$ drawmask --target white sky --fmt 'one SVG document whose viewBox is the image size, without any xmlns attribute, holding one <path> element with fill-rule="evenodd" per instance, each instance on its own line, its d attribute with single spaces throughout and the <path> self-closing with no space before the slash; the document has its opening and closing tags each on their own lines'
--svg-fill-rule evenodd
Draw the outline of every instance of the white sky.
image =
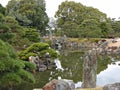
<svg viewBox="0 0 120 90">
<path fill-rule="evenodd" d="M 118 19 L 120 16 L 120 9 L 119 11 L 120 7 L 120 1 L 118 0 L 67 0 L 70 1 L 74 1 L 82 3 L 82 4 L 87 6 L 91 6 L 95 8 L 97 8 L 102 12 L 106 13 L 108 17 L 113 18 L 114 18 Z M 62 4 L 60 3 L 66 0 L 45 0 L 46 2 L 46 11 L 49 17 L 54 17 L 55 11 L 57 11 L 58 7 L 58 5 Z M 4 6 L 7 4 L 8 0 L 0 0 L 0 3 Z"/>
</svg>

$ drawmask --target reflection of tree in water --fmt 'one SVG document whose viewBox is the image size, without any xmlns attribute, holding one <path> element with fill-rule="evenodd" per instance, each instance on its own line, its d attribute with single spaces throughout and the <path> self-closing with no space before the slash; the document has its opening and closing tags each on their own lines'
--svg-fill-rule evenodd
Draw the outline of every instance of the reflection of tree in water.
<svg viewBox="0 0 120 90">
<path fill-rule="evenodd" d="M 68 55 L 66 56 L 62 55 L 61 60 L 60 58 L 63 67 L 64 69 L 64 71 L 62 75 L 62 78 L 68 79 L 72 79 L 74 82 L 78 82 L 78 81 L 82 80 L 82 58 L 81 60 L 82 53 L 78 52 L 71 52 L 73 53 L 68 53 Z"/>
<path fill-rule="evenodd" d="M 107 65 L 111 63 L 111 60 L 109 56 L 105 55 L 104 56 L 100 56 L 98 57 L 99 61 L 98 59 L 98 65 L 97 74 L 99 74 L 99 73 L 107 68 Z"/>
<path fill-rule="evenodd" d="M 63 72 L 55 70 L 56 69 L 51 70 L 47 70 L 43 72 L 36 73 L 35 75 L 36 79 L 36 83 L 34 84 L 30 84 L 24 83 L 16 88 L 14 89 L 17 90 L 31 90 L 31 88 L 36 87 L 36 88 L 39 87 L 37 88 L 43 87 L 48 81 L 49 83 L 50 76 L 52 80 L 53 79 L 57 79 L 59 75 L 60 76 L 62 77 L 60 78 L 67 79 L 72 79 L 76 84 L 78 81 L 82 81 L 82 73 L 83 69 L 82 66 L 83 62 L 81 57 L 83 54 L 84 53 L 76 52 L 68 52 L 68 54 L 66 55 L 63 54 L 60 58 L 62 66 L 62 67 L 67 70 L 64 70 Z M 106 55 L 104 56 L 99 56 L 98 64 L 98 68 L 97 73 L 99 73 L 107 68 L 108 63 L 112 63 L 111 62 L 110 58 Z M 51 73 L 52 71 L 52 75 Z"/>
<path fill-rule="evenodd" d="M 83 54 L 79 52 L 74 52 L 70 53 L 70 51 L 67 55 L 66 57 L 66 55 L 62 55 L 61 60 L 60 58 L 63 68 L 65 69 L 63 73 L 61 73 L 62 78 L 71 79 L 76 83 L 76 82 L 81 81 L 82 81 L 82 75 L 83 67 L 82 66 L 83 62 L 81 58 L 81 57 Z M 108 64 L 112 62 L 111 61 L 110 59 L 106 54 L 105 56 L 101 55 L 98 57 L 98 63 L 97 74 L 106 69 Z"/>
</svg>

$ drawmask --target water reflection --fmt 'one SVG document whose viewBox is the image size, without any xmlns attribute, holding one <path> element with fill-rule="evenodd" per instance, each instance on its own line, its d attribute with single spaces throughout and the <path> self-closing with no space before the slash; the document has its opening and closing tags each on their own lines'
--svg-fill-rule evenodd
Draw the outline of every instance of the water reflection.
<svg viewBox="0 0 120 90">
<path fill-rule="evenodd" d="M 64 72 L 61 73 L 62 80 L 63 79 L 68 79 L 73 80 L 76 84 L 77 82 L 82 80 L 82 60 L 81 59 L 82 53 L 78 52 L 70 52 L 72 53 L 67 53 L 67 55 L 62 55 L 62 57 L 60 58 L 63 69 L 64 67 Z"/>
<path fill-rule="evenodd" d="M 97 84 L 98 86 L 102 86 L 108 84 L 115 83 L 116 82 L 120 82 L 120 66 L 119 65 L 120 61 L 118 62 L 117 62 L 113 64 L 113 63 L 108 65 L 108 68 L 103 71 L 100 72 L 97 76 Z"/>
<path fill-rule="evenodd" d="M 56 69 L 48 70 L 47 70 L 43 72 L 39 72 L 34 75 L 36 79 L 36 83 L 34 84 L 30 84 L 24 83 L 15 88 L 14 90 L 32 90 L 34 88 L 41 88 L 48 82 L 53 79 L 67 79 L 72 80 L 76 83 L 75 86 L 76 88 L 81 86 L 83 65 L 83 61 L 81 57 L 85 53 L 79 52 L 67 52 L 67 54 L 62 54 L 60 58 L 59 58 L 61 62 L 61 65 L 60 63 L 58 59 L 57 59 L 59 69 L 57 71 Z M 97 79 L 97 84 L 98 86 L 102 86 L 109 83 L 120 82 L 120 77 L 119 79 L 120 73 L 120 65 L 119 67 L 118 62 L 116 63 L 115 64 L 116 58 L 111 60 L 111 57 L 109 57 L 106 55 L 104 56 L 99 56 L 98 63 L 98 67 L 97 74 L 98 72 Z M 61 68 L 65 70 L 61 71 L 63 70 L 59 70 Z M 115 62 L 111 64 L 112 61 Z"/>
<path fill-rule="evenodd" d="M 103 86 L 107 84 L 112 84 L 113 83 L 120 82 L 120 60 L 119 62 L 115 62 L 107 65 L 107 69 L 104 70 L 100 72 L 97 76 L 97 84 L 96 82 L 97 86 Z M 82 81 L 78 82 L 75 84 L 76 88 L 81 87 L 82 82 L 80 82 Z"/>
</svg>

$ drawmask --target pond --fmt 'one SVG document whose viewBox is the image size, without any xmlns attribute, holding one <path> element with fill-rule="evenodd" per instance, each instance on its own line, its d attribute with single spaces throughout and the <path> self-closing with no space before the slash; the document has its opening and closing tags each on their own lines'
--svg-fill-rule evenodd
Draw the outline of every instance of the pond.
<svg viewBox="0 0 120 90">
<path fill-rule="evenodd" d="M 97 86 L 103 86 L 107 84 L 112 84 L 118 82 L 120 82 L 120 77 L 119 79 L 120 73 L 120 64 L 119 66 L 120 62 L 119 60 L 118 62 L 112 63 L 107 65 L 107 68 L 103 70 L 98 74 L 97 75 L 97 83 L 96 81 Z M 75 84 L 76 88 L 81 86 L 82 82 L 80 81 Z"/>
<path fill-rule="evenodd" d="M 39 88 L 43 87 L 46 83 L 53 79 L 58 79 L 58 77 L 64 79 L 68 79 L 72 80 L 76 83 L 76 87 L 80 87 L 82 79 L 82 71 L 83 67 L 82 66 L 83 62 L 82 58 L 83 54 L 83 52 L 79 51 L 73 51 L 69 52 L 64 52 L 59 59 L 60 59 L 62 66 L 62 68 L 65 70 L 58 70 L 60 69 L 56 70 L 55 69 L 51 70 L 48 70 L 44 72 L 39 72 L 35 74 L 36 82 L 37 83 L 33 84 L 23 83 L 22 85 L 15 87 L 15 90 L 17 89 L 18 90 L 32 90 L 34 88 Z M 118 63 L 118 61 L 116 64 L 114 60 L 114 63 L 113 63 L 110 56 L 106 56 L 107 55 L 103 56 L 99 56 L 98 62 L 97 79 L 97 84 L 98 86 L 102 86 L 109 83 L 120 82 L 120 77 L 119 79 L 120 71 L 120 67 Z"/>
<path fill-rule="evenodd" d="M 104 70 L 100 72 L 97 76 L 97 85 L 99 86 L 103 86 L 107 84 L 111 84 L 116 82 L 120 82 L 120 61 L 113 63 L 107 65 L 107 69 Z"/>
</svg>

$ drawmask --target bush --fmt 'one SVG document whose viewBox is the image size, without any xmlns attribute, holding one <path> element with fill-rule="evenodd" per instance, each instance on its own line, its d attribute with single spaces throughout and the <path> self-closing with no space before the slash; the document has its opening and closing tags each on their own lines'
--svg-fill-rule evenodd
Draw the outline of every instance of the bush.
<svg viewBox="0 0 120 90">
<path fill-rule="evenodd" d="M 57 52 L 53 49 L 51 49 L 47 43 L 43 43 L 39 42 L 41 43 L 35 43 L 30 46 L 25 50 L 20 52 L 19 55 L 20 59 L 28 60 L 30 56 L 44 56 L 44 54 L 48 52 L 50 54 L 51 58 L 57 58 L 58 56 Z"/>
</svg>

